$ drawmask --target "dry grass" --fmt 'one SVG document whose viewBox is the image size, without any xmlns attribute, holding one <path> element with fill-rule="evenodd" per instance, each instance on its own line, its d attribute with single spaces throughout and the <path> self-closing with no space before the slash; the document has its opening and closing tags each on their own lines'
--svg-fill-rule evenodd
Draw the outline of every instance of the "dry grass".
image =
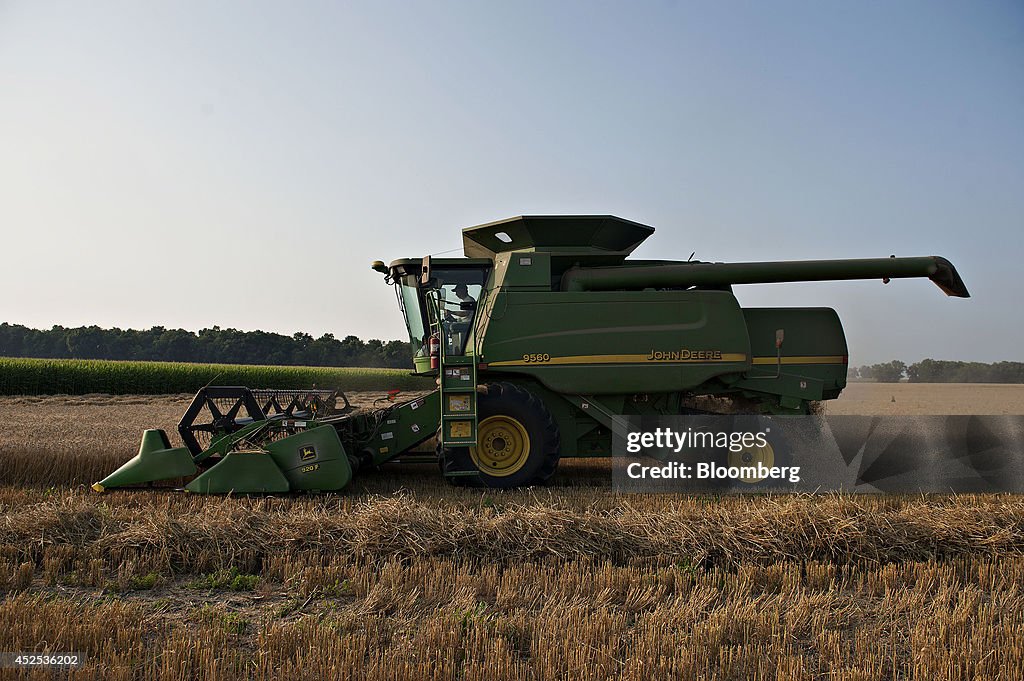
<svg viewBox="0 0 1024 681">
<path fill-rule="evenodd" d="M 0 650 L 83 650 L 89 663 L 69 676 L 81 679 L 612 679 L 1019 679 L 1024 660 L 1024 500 L 1016 496 L 898 497 L 885 496 L 685 497 L 673 495 L 614 495 L 607 462 L 569 462 L 551 488 L 505 492 L 453 489 L 439 479 L 433 466 L 395 466 L 363 479 L 343 495 L 248 498 L 205 497 L 139 490 L 95 496 L 81 487 L 132 455 L 141 429 L 155 425 L 172 430 L 187 399 L 124 398 L 7 398 L 0 447 L 5 478 L 0 501 Z"/>
<path fill-rule="evenodd" d="M 67 589 L 13 595 L 0 605 L 0 648 L 45 639 L 56 649 L 87 651 L 91 663 L 73 678 L 434 679 L 802 679 L 837 678 L 1018 679 L 1024 660 L 1022 643 L 1024 561 L 1016 559 L 996 565 L 963 560 L 845 570 L 810 562 L 748 567 L 735 571 L 618 566 L 579 559 L 555 564 L 529 563 L 510 569 L 465 566 L 451 559 L 430 559 L 410 565 L 396 561 L 366 567 L 341 556 L 305 579 L 317 583 L 309 597 L 283 584 L 258 594 L 220 601 L 177 586 L 153 594 L 106 597 L 95 591 Z"/>
<path fill-rule="evenodd" d="M 973 496 L 895 499 L 889 497 L 811 496 L 696 498 L 616 495 L 583 489 L 488 493 L 462 491 L 449 499 L 401 493 L 390 496 L 247 498 L 238 499 L 128 491 L 97 497 L 78 492 L 56 500 L 43 493 L 6 489 L 0 496 L 4 514 L 0 526 L 0 557 L 15 566 L 28 562 L 64 573 L 99 560 L 108 568 L 133 564 L 139 571 L 193 574 L 231 567 L 257 574 L 275 560 L 316 561 L 321 557 L 342 554 L 367 563 L 443 556 L 486 565 L 515 565 L 523 561 L 589 559 L 621 564 L 640 562 L 661 566 L 681 562 L 703 568 L 809 560 L 840 565 L 970 557 L 998 558 L 1024 554 L 1024 503 L 1014 496 Z"/>
<path fill-rule="evenodd" d="M 716 500 L 667 497 L 616 498 L 579 489 L 497 495 L 462 492 L 454 499 L 420 499 L 417 495 L 232 499 L 122 491 L 103 497 L 74 493 L 57 498 L 38 490 L 0 489 L 0 586 L 10 592 L 0 608 L 0 649 L 48 648 L 87 651 L 92 661 L 79 678 L 243 678 L 532 679 L 821 678 L 1014 678 L 1024 663 L 1024 503 L 1014 497 L 730 497 Z M 228 570 L 254 577 L 255 591 L 211 591 L 195 578 Z"/>
</svg>

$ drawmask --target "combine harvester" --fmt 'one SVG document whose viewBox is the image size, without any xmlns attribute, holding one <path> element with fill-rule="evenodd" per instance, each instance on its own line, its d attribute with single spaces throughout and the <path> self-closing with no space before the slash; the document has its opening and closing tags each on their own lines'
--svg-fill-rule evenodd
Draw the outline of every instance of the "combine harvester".
<svg viewBox="0 0 1024 681">
<path fill-rule="evenodd" d="M 341 393 L 325 391 L 279 391 L 209 386 L 198 393 L 178 426 L 183 447 L 172 447 L 164 430 L 145 431 L 138 455 L 93 487 L 99 491 L 167 479 L 192 478 L 185 489 L 200 493 L 270 493 L 342 490 L 355 474 L 394 460 L 436 437 L 437 461 L 443 475 L 456 482 L 504 488 L 542 483 L 552 476 L 561 457 L 610 456 L 614 416 L 692 414 L 695 396 L 729 397 L 757 414 L 807 414 L 813 402 L 838 398 L 846 383 L 848 352 L 841 321 L 831 308 L 741 308 L 731 289 L 732 284 L 927 277 L 950 296 L 970 297 L 953 264 L 941 257 L 927 257 L 735 263 L 627 259 L 631 252 L 654 232 L 653 228 L 611 216 L 523 216 L 463 230 L 465 258 L 404 259 L 372 265 L 396 291 L 414 349 L 415 375 L 436 377 L 437 389 L 425 396 L 373 410 L 353 411 Z M 756 454 L 770 466 L 771 451 Z"/>
</svg>

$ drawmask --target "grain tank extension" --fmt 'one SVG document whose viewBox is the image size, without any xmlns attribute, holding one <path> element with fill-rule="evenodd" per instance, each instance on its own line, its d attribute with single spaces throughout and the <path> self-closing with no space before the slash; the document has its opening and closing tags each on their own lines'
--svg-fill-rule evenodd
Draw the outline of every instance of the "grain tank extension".
<svg viewBox="0 0 1024 681">
<path fill-rule="evenodd" d="M 837 398 L 847 382 L 848 352 L 841 321 L 831 308 L 742 308 L 731 285 L 830 280 L 928 278 L 950 297 L 970 297 L 952 263 L 938 256 L 810 261 L 727 263 L 630 259 L 631 252 L 654 232 L 653 228 L 611 216 L 523 216 L 463 230 L 465 258 L 405 258 L 372 266 L 395 288 L 414 351 L 415 373 L 436 378 L 437 390 L 416 399 L 368 411 L 351 411 L 341 392 L 210 387 L 199 392 L 178 428 L 184 446 L 173 448 L 164 431 L 147 431 L 138 455 L 94 487 L 97 491 L 165 479 L 189 480 L 186 488 L 195 492 L 270 492 L 339 490 L 353 477 L 386 462 L 421 454 L 430 442 L 441 473 L 456 483 L 508 487 L 539 483 L 551 478 L 561 458 L 611 455 L 611 429 L 617 415 L 714 413 L 713 405 L 766 414 L 807 414 L 814 402 Z"/>
</svg>

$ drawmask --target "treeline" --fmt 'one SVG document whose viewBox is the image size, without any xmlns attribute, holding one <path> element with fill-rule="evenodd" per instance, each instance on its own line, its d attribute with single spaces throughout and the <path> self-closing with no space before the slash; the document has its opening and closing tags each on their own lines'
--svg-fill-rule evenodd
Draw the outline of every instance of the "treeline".
<svg viewBox="0 0 1024 681">
<path fill-rule="evenodd" d="M 95 326 L 70 328 L 55 326 L 48 330 L 39 330 L 3 322 L 0 326 L 0 356 L 29 358 L 158 361 L 263 365 L 412 368 L 412 354 L 409 343 L 401 341 L 362 340 L 351 335 L 339 340 L 329 333 L 316 338 L 302 331 L 289 336 L 261 331 L 242 331 L 215 327 L 194 332 L 157 326 L 147 330 L 105 329 Z"/>
<path fill-rule="evenodd" d="M 848 376 L 852 379 L 873 380 L 879 382 L 898 382 L 905 379 L 910 382 L 927 383 L 1024 383 L 1024 362 L 1010 362 L 1006 361 L 991 363 L 952 361 L 925 359 L 919 362 L 908 365 L 898 360 L 877 364 L 850 368 Z"/>
</svg>

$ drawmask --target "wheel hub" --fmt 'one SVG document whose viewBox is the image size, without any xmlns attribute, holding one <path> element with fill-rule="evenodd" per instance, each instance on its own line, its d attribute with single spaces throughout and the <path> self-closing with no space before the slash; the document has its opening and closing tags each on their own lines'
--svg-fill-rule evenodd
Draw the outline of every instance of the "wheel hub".
<svg viewBox="0 0 1024 681">
<path fill-rule="evenodd" d="M 470 448 L 470 454 L 474 463 L 480 471 L 492 476 L 501 477 L 512 475 L 524 466 L 529 456 L 530 448 L 530 439 L 525 427 L 513 417 L 502 415 L 495 415 L 482 420 L 478 427 L 478 445 Z"/>
<path fill-rule="evenodd" d="M 775 465 L 775 458 L 774 451 L 770 444 L 767 444 L 763 447 L 757 447 L 745 449 L 740 452 L 730 452 L 728 456 L 728 465 L 731 467 L 752 466 L 756 466 L 760 463 L 763 467 L 769 468 Z M 741 482 L 749 484 L 756 484 L 763 480 L 768 476 L 759 476 L 755 474 L 739 478 Z"/>
</svg>

